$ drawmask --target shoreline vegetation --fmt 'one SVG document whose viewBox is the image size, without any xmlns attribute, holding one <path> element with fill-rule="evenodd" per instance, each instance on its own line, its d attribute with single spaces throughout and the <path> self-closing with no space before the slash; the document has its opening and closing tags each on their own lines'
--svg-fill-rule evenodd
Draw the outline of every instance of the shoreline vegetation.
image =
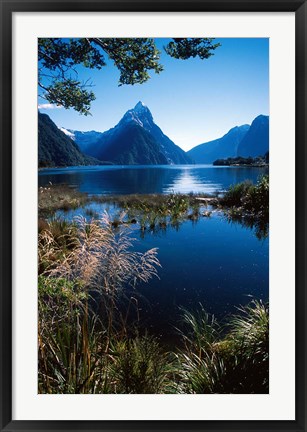
<svg viewBox="0 0 307 432">
<path fill-rule="evenodd" d="M 135 293 L 139 285 L 159 276 L 160 265 L 156 248 L 142 253 L 133 251 L 132 225 L 139 224 L 141 232 L 175 226 L 186 220 L 196 221 L 201 217 L 211 217 L 212 212 L 221 210 L 230 221 L 238 222 L 257 228 L 260 239 L 268 235 L 268 216 L 269 178 L 263 175 L 255 185 L 247 181 L 230 187 L 225 193 L 212 196 L 201 194 L 137 195 L 117 196 L 89 196 L 67 186 L 47 186 L 39 189 L 38 294 L 39 325 L 38 329 L 39 393 L 109 393 L 136 394 L 155 393 L 159 394 L 232 393 L 269 393 L 269 305 L 255 300 L 242 307 L 222 325 L 200 305 L 197 311 L 181 310 L 182 319 L 178 326 L 178 337 L 180 341 L 176 346 L 168 347 L 141 327 L 137 318 L 131 325 L 128 318 L 131 313 L 138 315 Z M 93 202 L 113 205 L 123 210 L 122 218 L 105 213 L 101 215 L 87 213 L 88 218 L 79 215 L 71 221 L 55 217 L 56 212 L 82 208 Z"/>
<path fill-rule="evenodd" d="M 264 156 L 252 157 L 238 157 L 232 158 L 230 157 L 226 159 L 218 159 L 213 162 L 214 167 L 215 166 L 245 166 L 249 167 L 268 168 L 269 166 L 269 153 L 267 152 Z"/>
<path fill-rule="evenodd" d="M 203 217 L 210 217 L 213 212 L 221 211 L 229 221 L 238 222 L 255 229 L 256 237 L 265 238 L 268 234 L 269 210 L 269 175 L 262 175 L 255 185 L 248 180 L 232 186 L 224 193 L 209 194 L 199 193 L 183 194 L 179 193 L 161 194 L 154 194 L 106 195 L 89 195 L 78 191 L 73 187 L 65 185 L 50 185 L 46 187 L 40 187 L 38 193 L 38 208 L 39 228 L 46 225 L 48 219 L 55 217 L 57 211 L 65 212 L 82 208 L 86 216 L 97 218 L 99 213 L 94 209 L 87 206 L 93 203 L 114 206 L 118 211 L 113 214 L 111 223 L 115 228 L 121 225 L 139 225 L 141 232 L 163 230 L 170 226 L 179 228 L 180 224 L 186 220 L 196 222 Z"/>
</svg>

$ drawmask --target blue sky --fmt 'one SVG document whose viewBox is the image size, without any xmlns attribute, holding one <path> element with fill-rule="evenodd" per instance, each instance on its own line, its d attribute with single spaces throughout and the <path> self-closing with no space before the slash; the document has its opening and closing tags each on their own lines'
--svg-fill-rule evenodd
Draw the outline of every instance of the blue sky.
<svg viewBox="0 0 307 432">
<path fill-rule="evenodd" d="M 93 89 L 97 99 L 92 103 L 91 116 L 84 117 L 71 109 L 41 109 L 41 112 L 47 113 L 56 124 L 66 128 L 84 131 L 93 130 L 104 131 L 116 125 L 127 110 L 132 108 L 140 100 L 149 107 L 156 122 L 167 136 L 184 150 L 188 150 L 194 146 L 220 137 L 235 125 L 250 124 L 254 118 L 260 114 L 269 115 L 269 38 L 224 38 L 214 40 L 222 45 L 215 50 L 215 55 L 207 60 L 192 59 L 180 60 L 172 59 L 162 51 L 161 62 L 164 66 L 164 71 L 158 75 L 153 73 L 149 81 L 140 85 L 118 87 L 119 74 L 116 68 L 110 63 L 99 71 L 88 70 L 79 68 L 79 77 L 84 80 L 91 78 L 94 85 Z M 161 50 L 168 40 L 156 39 L 157 45 Z M 39 105 L 47 102 L 39 98 Z"/>
</svg>

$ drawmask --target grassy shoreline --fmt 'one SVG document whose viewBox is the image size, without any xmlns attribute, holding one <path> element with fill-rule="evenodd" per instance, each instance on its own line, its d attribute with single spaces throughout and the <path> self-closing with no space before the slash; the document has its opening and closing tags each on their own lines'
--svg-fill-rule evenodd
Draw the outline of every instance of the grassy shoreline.
<svg viewBox="0 0 307 432">
<path fill-rule="evenodd" d="M 190 206 L 201 204 L 202 200 L 212 201 L 218 198 L 213 195 L 201 193 L 197 194 L 192 193 L 188 194 L 175 193 L 165 194 L 149 194 L 109 195 L 90 195 L 84 192 L 79 192 L 74 188 L 64 184 L 62 185 L 50 185 L 46 187 L 40 187 L 38 193 L 38 207 L 39 215 L 52 215 L 55 211 L 60 210 L 66 211 L 79 207 L 83 207 L 87 204 L 93 202 L 105 204 L 110 203 L 123 207 L 124 209 L 133 208 L 150 208 L 157 211 L 165 212 L 172 211 L 172 207 L 179 204 L 180 200 L 184 200 L 184 204 Z M 171 206 L 167 209 L 164 207 L 169 204 Z M 168 199 L 172 196 L 173 202 Z"/>
<path fill-rule="evenodd" d="M 260 239 L 266 238 L 268 234 L 269 220 L 269 181 L 268 176 L 262 176 L 255 185 L 248 181 L 231 186 L 225 193 L 212 195 L 202 193 L 196 194 L 192 193 L 188 194 L 175 193 L 165 194 L 141 194 L 101 196 L 82 193 L 71 187 L 63 185 L 50 186 L 39 188 L 38 203 L 39 226 L 46 226 L 46 219 L 51 218 L 58 210 L 65 212 L 82 208 L 86 216 L 98 219 L 99 213 L 87 206 L 94 203 L 104 205 L 111 205 L 117 208 L 117 212 L 113 217 L 112 223 L 115 228 L 124 223 L 132 225 L 139 224 L 141 232 L 165 230 L 169 226 L 178 227 L 184 220 L 197 221 L 203 217 L 210 217 L 213 211 L 220 211 L 232 222 L 238 222 L 255 230 L 256 236 Z"/>
<path fill-rule="evenodd" d="M 238 310 L 238 314 L 229 317 L 227 324 L 222 326 L 200 306 L 198 311 L 183 310 L 179 333 L 180 343 L 172 349 L 168 349 L 137 322 L 132 328 L 126 318 L 135 306 L 133 293 L 139 284 L 159 275 L 160 265 L 155 248 L 140 254 L 133 250 L 133 240 L 129 235 L 130 225 L 136 221 L 145 229 L 190 219 L 195 220 L 200 217 L 210 217 L 212 209 L 219 209 L 227 214 L 236 211 L 236 217 L 247 221 L 249 216 L 260 222 L 267 217 L 268 180 L 263 178 L 255 186 L 248 183 L 233 186 L 221 197 L 202 194 L 137 195 L 108 197 L 92 197 L 65 186 L 52 186 L 39 189 L 39 233 L 38 256 L 39 268 L 38 285 L 39 317 L 38 340 L 39 375 L 39 393 L 156 393 L 160 394 L 231 393 L 269 393 L 269 312 L 268 305 L 256 300 Z M 77 217 L 73 222 L 48 218 L 58 210 L 85 208 L 91 202 L 115 204 L 126 211 L 126 222 L 118 224 L 106 214 L 96 218 Z"/>
</svg>

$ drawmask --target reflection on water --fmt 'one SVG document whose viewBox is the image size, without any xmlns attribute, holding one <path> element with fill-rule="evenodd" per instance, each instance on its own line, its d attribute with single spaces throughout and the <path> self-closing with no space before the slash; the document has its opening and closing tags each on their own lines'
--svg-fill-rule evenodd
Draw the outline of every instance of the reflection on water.
<svg viewBox="0 0 307 432">
<path fill-rule="evenodd" d="M 263 238 L 260 242 L 253 230 L 238 223 L 231 223 L 220 214 L 214 214 L 209 218 L 202 218 L 196 223 L 187 220 L 180 225 L 180 229 L 170 228 L 153 236 L 148 232 L 142 240 L 137 243 L 138 250 L 144 251 L 153 247 L 158 247 L 158 256 L 162 267 L 159 271 L 159 279 L 155 278 L 138 288 L 143 297 L 139 301 L 140 315 L 144 322 L 151 330 L 165 339 L 172 334 L 176 333 L 174 329 L 177 325 L 180 314 L 179 307 L 184 307 L 190 310 L 197 310 L 201 302 L 208 312 L 212 313 L 220 320 L 229 314 L 237 311 L 236 307 L 249 302 L 251 297 L 267 301 L 269 294 L 269 238 Z"/>
<path fill-rule="evenodd" d="M 245 217 L 239 216 L 237 217 L 228 215 L 226 218 L 227 219 L 229 223 L 241 225 L 241 226 L 246 227 L 252 230 L 257 238 L 259 239 L 257 240 L 264 240 L 268 238 L 269 234 L 269 220 L 266 218 Z"/>
<path fill-rule="evenodd" d="M 142 194 L 178 192 L 184 193 L 195 192 L 212 193 L 226 189 L 232 184 L 238 183 L 247 179 L 256 182 L 260 175 L 266 173 L 267 168 L 229 167 L 216 167 L 208 165 L 144 166 L 139 165 L 137 166 L 118 166 L 74 167 L 40 170 L 38 180 L 39 186 L 45 186 L 50 182 L 53 184 L 64 184 L 74 185 L 82 192 L 86 192 L 92 194 L 131 194 L 138 193 Z"/>
<path fill-rule="evenodd" d="M 230 313 L 236 312 L 236 307 L 249 302 L 250 296 L 267 301 L 269 294 L 269 242 L 266 227 L 255 226 L 249 219 L 234 223 L 221 214 L 213 212 L 211 217 L 202 217 L 194 223 L 190 220 L 181 221 L 178 226 L 161 227 L 155 230 L 146 228 L 141 236 L 139 224 L 132 225 L 132 235 L 138 239 L 135 245 L 136 249 L 143 252 L 152 248 L 158 247 L 158 257 L 162 266 L 159 270 L 159 279 L 154 278 L 148 283 L 138 287 L 141 296 L 137 296 L 138 315 L 143 323 L 152 332 L 166 339 L 174 333 L 174 326 L 178 324 L 180 306 L 195 311 L 201 302 L 206 310 L 216 315 L 219 319 Z M 230 185 L 249 179 L 255 183 L 260 175 L 266 173 L 266 169 L 241 167 L 192 166 L 137 166 L 83 167 L 43 170 L 39 172 L 39 185 L 43 186 L 49 183 L 58 184 L 64 183 L 77 186 L 80 191 L 92 194 L 114 194 L 188 192 L 201 192 L 210 193 L 227 189 Z M 118 211 L 111 204 L 103 206 L 97 203 L 87 204 L 84 215 L 90 217 L 107 208 L 112 213 Z M 80 208 L 60 215 L 67 218 L 71 218 L 80 213 Z"/>
<path fill-rule="evenodd" d="M 195 311 L 200 303 L 220 320 L 228 314 L 236 312 L 236 307 L 249 302 L 251 297 L 267 301 L 269 294 L 269 240 L 267 231 L 263 231 L 251 221 L 227 218 L 222 211 L 213 210 L 210 217 L 201 216 L 195 220 L 177 220 L 177 224 L 171 221 L 165 226 L 156 225 L 152 228 L 148 225 L 142 230 L 139 221 L 128 225 L 132 236 L 135 240 L 134 245 L 137 251 L 143 252 L 152 248 L 158 248 L 158 257 L 162 266 L 159 270 L 159 279 L 154 278 L 147 283 L 141 284 L 133 294 L 138 308 L 138 313 L 132 307 L 129 322 L 140 318 L 144 326 L 165 341 L 174 339 L 176 333 L 174 328 L 180 318 L 180 306 Z M 83 209 L 77 209 L 66 212 L 58 212 L 57 215 L 71 220 L 76 216 L 82 214 L 89 219 L 94 216 L 87 211 L 97 213 L 96 217 L 106 210 L 115 218 L 119 216 L 121 210 L 112 204 L 90 203 Z M 127 228 L 119 226 L 118 230 Z"/>
</svg>

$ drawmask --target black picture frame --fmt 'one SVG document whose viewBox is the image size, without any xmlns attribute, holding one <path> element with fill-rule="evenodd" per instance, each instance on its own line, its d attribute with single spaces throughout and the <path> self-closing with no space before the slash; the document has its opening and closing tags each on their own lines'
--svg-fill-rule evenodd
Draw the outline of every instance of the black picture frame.
<svg viewBox="0 0 307 432">
<path fill-rule="evenodd" d="M 67 1 L 53 0 L 12 1 L 0 0 L 1 10 L 1 114 L 0 119 L 1 141 L 0 152 L 1 176 L 0 185 L 1 197 L 0 212 L 1 216 L 0 233 L 1 237 L 0 266 L 1 285 L 0 294 L 1 321 L 0 344 L 0 419 L 1 431 L 65 431 L 72 430 L 93 431 L 98 430 L 109 431 L 202 431 L 307 431 L 306 420 L 306 299 L 305 291 L 306 281 L 306 151 L 307 140 L 306 97 L 307 6 L 305 0 L 206 0 L 191 1 L 171 0 L 166 1 L 118 0 L 111 1 L 97 0 L 86 1 L 82 0 Z M 197 12 L 295 12 L 296 40 L 295 48 L 296 64 L 296 170 L 295 174 L 296 180 L 296 300 L 296 419 L 292 421 L 76 421 L 12 421 L 12 263 L 12 149 L 12 16 L 14 12 L 94 12 L 96 11 L 124 12 L 128 11 L 151 12 Z"/>
</svg>

